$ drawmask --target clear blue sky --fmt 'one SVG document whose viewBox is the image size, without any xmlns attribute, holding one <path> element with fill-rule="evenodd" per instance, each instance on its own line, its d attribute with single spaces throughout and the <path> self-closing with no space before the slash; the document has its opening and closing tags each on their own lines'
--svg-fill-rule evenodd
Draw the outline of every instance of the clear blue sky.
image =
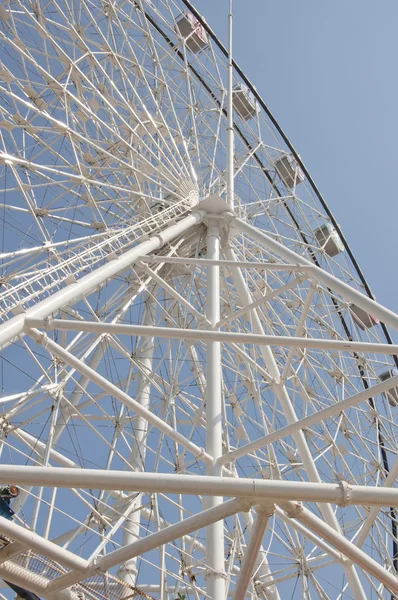
<svg viewBox="0 0 398 600">
<path fill-rule="evenodd" d="M 397 255 L 398 201 L 397 183 L 398 95 L 398 0 L 336 0 L 332 2 L 321 0 L 234 0 L 234 58 L 255 86 L 300 154 L 340 225 L 378 301 L 397 311 L 398 307 Z M 196 7 L 226 45 L 227 39 L 227 16 L 228 0 L 193 0 Z"/>
</svg>

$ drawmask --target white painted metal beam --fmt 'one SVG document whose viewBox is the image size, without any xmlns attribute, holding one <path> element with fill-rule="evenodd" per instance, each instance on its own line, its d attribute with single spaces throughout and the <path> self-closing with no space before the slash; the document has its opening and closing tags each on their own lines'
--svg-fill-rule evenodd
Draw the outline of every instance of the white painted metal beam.
<svg viewBox="0 0 398 600">
<path fill-rule="evenodd" d="M 56 545 L 48 540 L 44 539 L 33 531 L 24 528 L 0 516 L 0 532 L 16 542 L 23 544 L 27 547 L 45 555 L 71 568 L 82 572 L 87 568 L 88 562 L 69 551 Z"/>
<path fill-rule="evenodd" d="M 137 395 L 136 400 L 145 409 L 150 410 L 151 382 L 151 375 L 153 368 L 154 337 L 141 338 L 137 353 L 136 360 L 139 366 Z M 131 425 L 133 433 L 129 462 L 134 470 L 145 471 L 146 447 L 148 431 L 148 422 L 143 415 L 134 415 Z M 129 518 L 125 520 L 122 537 L 123 546 L 127 546 L 138 538 L 140 533 L 141 511 L 137 510 L 132 512 Z M 123 581 L 131 585 L 135 585 L 137 573 L 136 560 L 127 560 L 120 567 L 118 575 Z M 152 290 L 145 295 L 144 313 L 142 318 L 145 325 L 154 325 L 156 318 L 156 310 Z M 143 501 L 140 495 L 130 501 L 131 510 Z"/>
<path fill-rule="evenodd" d="M 252 344 L 262 346 L 281 346 L 299 348 L 321 349 L 350 352 L 371 352 L 391 355 L 398 354 L 398 345 L 362 342 L 355 342 L 340 340 L 332 340 L 313 338 L 252 334 L 206 330 L 163 327 L 149 327 L 141 325 L 131 325 L 115 323 L 106 323 L 86 321 L 79 321 L 45 318 L 27 317 L 24 325 L 25 331 L 31 328 L 36 328 L 93 332 L 98 334 L 103 333 L 122 335 L 151 336 L 168 339 L 184 339 L 194 341 L 214 341 L 230 343 Z"/>
<path fill-rule="evenodd" d="M 223 446 L 223 408 L 221 343 L 217 340 L 207 340 L 206 346 L 206 450 L 213 458 L 213 463 L 207 465 L 206 471 L 207 475 L 222 476 L 222 466 L 216 462 L 222 456 Z M 218 521 L 206 527 L 206 561 L 208 568 L 206 586 L 209 597 L 214 600 L 225 597 L 225 559 L 224 522 Z M 207 289 L 206 302 L 206 317 L 211 328 L 217 329 L 220 316 L 220 269 L 218 265 L 208 265 L 206 272 Z M 206 221 L 208 226 L 206 239 L 208 259 L 215 260 L 219 259 L 220 243 L 219 221 L 207 217 Z M 205 507 L 216 509 L 222 503 L 222 496 L 212 496 L 205 499 Z"/>
<path fill-rule="evenodd" d="M 248 498 L 255 499 L 256 503 L 269 499 L 274 503 L 280 503 L 286 500 L 294 500 L 306 502 L 333 503 L 338 505 L 383 506 L 398 507 L 398 488 L 352 485 L 345 486 L 341 484 L 304 482 L 294 481 L 233 478 L 229 477 L 162 474 L 119 471 L 107 471 L 91 469 L 76 469 L 53 467 L 6 465 L 0 465 L 0 480 L 13 482 L 17 485 L 42 485 L 46 487 L 82 488 L 131 491 L 132 492 L 197 494 Z M 347 488 L 349 492 L 347 499 Z"/>
<path fill-rule="evenodd" d="M 251 531 L 250 537 L 244 556 L 234 594 L 233 600 L 244 600 L 246 596 L 247 591 L 256 561 L 258 553 L 261 547 L 263 536 L 270 517 L 274 512 L 273 507 L 264 506 L 256 506 L 256 516 Z"/>
<path fill-rule="evenodd" d="M 145 255 L 138 257 L 139 262 L 163 263 L 178 264 L 198 266 L 208 266 L 212 264 L 222 267 L 237 269 L 237 268 L 246 269 L 277 271 L 300 272 L 310 274 L 313 265 L 298 265 L 296 261 L 294 264 L 256 261 L 257 262 L 234 260 L 224 260 L 226 259 L 213 260 L 206 258 L 195 258 L 177 257 L 173 256 L 165 257 L 154 255 Z"/>
</svg>

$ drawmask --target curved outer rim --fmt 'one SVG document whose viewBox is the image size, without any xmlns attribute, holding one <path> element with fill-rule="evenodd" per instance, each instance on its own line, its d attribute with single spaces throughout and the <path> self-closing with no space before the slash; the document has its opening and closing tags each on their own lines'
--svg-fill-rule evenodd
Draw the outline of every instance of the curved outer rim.
<svg viewBox="0 0 398 600">
<path fill-rule="evenodd" d="M 273 115 L 251 82 L 243 72 L 236 62 L 233 59 L 233 67 L 247 86 L 267 115 L 303 171 L 312 189 L 340 237 L 356 271 L 359 278 L 363 285 L 366 292 L 370 298 L 375 299 L 368 283 L 353 254 L 347 241 L 321 193 L 315 183 L 294 147 Z M 181 0 L 187 8 L 198 20 L 226 58 L 228 54 L 226 49 L 209 26 L 206 21 L 188 0 Z M 387 328 L 384 323 L 380 323 L 388 343 L 393 344 L 392 339 Z M 394 362 L 398 368 L 398 357 L 394 355 Z"/>
</svg>

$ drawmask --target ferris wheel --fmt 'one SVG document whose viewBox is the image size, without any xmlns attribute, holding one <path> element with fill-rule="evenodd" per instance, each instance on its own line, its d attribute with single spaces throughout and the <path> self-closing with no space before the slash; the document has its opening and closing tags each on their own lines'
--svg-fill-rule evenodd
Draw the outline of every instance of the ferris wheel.
<svg viewBox="0 0 398 600">
<path fill-rule="evenodd" d="M 1 179 L 0 320 L 1 371 L 0 418 L 0 576 L 5 582 L 0 598 L 67 600 L 126 600 L 132 598 L 179 600 L 391 599 L 398 596 L 397 473 L 398 347 L 393 345 L 386 327 L 398 328 L 398 316 L 376 302 L 339 228 L 299 156 L 251 84 L 194 7 L 186 0 L 10 0 L 0 4 L 0 167 Z"/>
</svg>

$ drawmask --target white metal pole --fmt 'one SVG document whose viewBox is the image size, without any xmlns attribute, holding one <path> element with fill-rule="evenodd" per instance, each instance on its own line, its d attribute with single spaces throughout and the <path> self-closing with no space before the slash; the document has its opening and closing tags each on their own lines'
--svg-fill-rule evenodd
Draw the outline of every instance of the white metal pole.
<svg viewBox="0 0 398 600">
<path fill-rule="evenodd" d="M 180 256 L 160 256 L 152 254 L 138 257 L 138 262 L 147 262 L 191 265 L 200 266 L 198 265 L 208 266 L 211 262 L 223 267 L 227 267 L 244 269 L 247 268 L 265 271 L 278 271 L 299 272 L 305 273 L 311 271 L 313 264 L 309 262 L 309 265 L 298 265 L 297 262 L 289 264 L 285 263 L 281 263 L 256 261 L 228 260 L 223 259 L 216 261 L 211 261 L 206 258 L 192 258 Z"/>
<path fill-rule="evenodd" d="M 233 29 L 232 0 L 229 0 L 228 28 L 229 32 L 228 49 L 228 78 L 227 101 L 227 155 L 227 202 L 233 211 L 234 205 L 234 140 L 233 107 L 233 62 L 232 53 Z"/>
<path fill-rule="evenodd" d="M 221 345 L 219 341 L 207 341 L 206 346 L 206 452 L 213 457 L 214 463 L 207 465 L 207 474 L 222 477 L 222 466 L 216 462 L 222 455 L 222 435 L 223 427 L 222 416 L 223 412 L 222 399 L 221 356 Z M 222 520 L 206 527 L 206 560 L 209 570 L 207 574 L 207 594 L 211 600 L 225 599 L 225 592 L 224 525 Z M 206 316 L 212 328 L 220 321 L 220 266 L 212 265 L 207 268 L 207 285 Z M 218 260 L 220 243 L 218 221 L 211 218 L 208 222 L 207 239 L 207 258 Z M 206 506 L 213 509 L 222 503 L 222 497 L 213 496 L 206 499 Z"/>
<path fill-rule="evenodd" d="M 233 600 L 244 600 L 246 596 L 247 591 L 259 551 L 261 547 L 263 536 L 269 520 L 274 511 L 273 507 L 261 506 L 256 506 L 256 515 L 250 534 L 250 538 L 244 556 L 240 571 L 240 575 L 238 579 Z"/>
<path fill-rule="evenodd" d="M 150 402 L 151 380 L 154 346 L 154 338 L 150 336 L 142 337 L 138 355 L 136 359 L 140 369 L 138 381 L 138 390 L 136 401 L 148 411 L 150 408 Z M 146 440 L 148 429 L 148 422 L 143 415 L 136 414 L 132 420 L 133 436 L 131 458 L 130 462 L 135 470 L 141 471 L 145 471 L 146 444 Z M 124 525 L 122 542 L 124 547 L 139 540 L 141 511 L 134 511 L 132 515 L 127 518 Z M 130 585 L 135 585 L 137 572 L 136 558 L 132 558 L 124 563 L 119 570 L 119 575 L 121 579 Z M 144 312 L 142 321 L 145 326 L 153 326 L 155 322 L 155 307 L 150 291 L 145 300 Z M 132 501 L 132 507 L 141 502 L 141 495 L 140 495 Z"/>
<path fill-rule="evenodd" d="M 398 507 L 398 488 L 378 486 L 355 485 L 339 483 L 325 483 L 279 480 L 271 480 L 198 475 L 145 473 L 115 470 L 108 471 L 92 469 L 75 469 L 71 468 L 10 465 L 0 464 L 0 481 L 12 481 L 17 485 L 42 485 L 46 487 L 79 488 L 109 490 L 121 490 L 135 492 L 187 494 L 210 496 L 244 497 L 254 500 L 258 503 L 269 500 L 273 503 L 281 503 L 288 500 L 295 500 L 304 502 L 333 503 L 344 506 L 346 505 Z"/>
<path fill-rule="evenodd" d="M 216 328 L 211 330 L 191 329 L 168 327 L 146 327 L 142 325 L 132 325 L 117 323 L 108 323 L 85 321 L 27 317 L 25 321 L 25 329 L 34 327 L 50 330 L 54 329 L 76 331 L 85 331 L 97 333 L 140 335 L 148 335 L 168 339 L 183 339 L 197 341 L 215 341 L 227 343 L 233 343 L 250 344 L 262 346 L 280 346 L 284 347 L 322 349 L 340 351 L 373 352 L 383 354 L 393 355 L 398 353 L 398 345 L 394 345 L 378 343 L 360 342 L 318 338 L 265 335 L 263 331 L 254 333 L 240 333 L 220 331 Z"/>
<path fill-rule="evenodd" d="M 262 580 L 262 584 L 266 584 L 266 590 L 259 590 L 259 597 L 265 600 L 280 600 L 280 597 L 277 586 L 273 582 L 273 575 L 266 556 L 261 544 L 255 560 L 254 569 L 256 569 L 257 577 Z M 252 532 L 254 520 L 250 512 L 242 512 L 242 523 L 244 527 L 248 532 Z M 284 514 L 281 508 L 280 511 Z"/>
</svg>

